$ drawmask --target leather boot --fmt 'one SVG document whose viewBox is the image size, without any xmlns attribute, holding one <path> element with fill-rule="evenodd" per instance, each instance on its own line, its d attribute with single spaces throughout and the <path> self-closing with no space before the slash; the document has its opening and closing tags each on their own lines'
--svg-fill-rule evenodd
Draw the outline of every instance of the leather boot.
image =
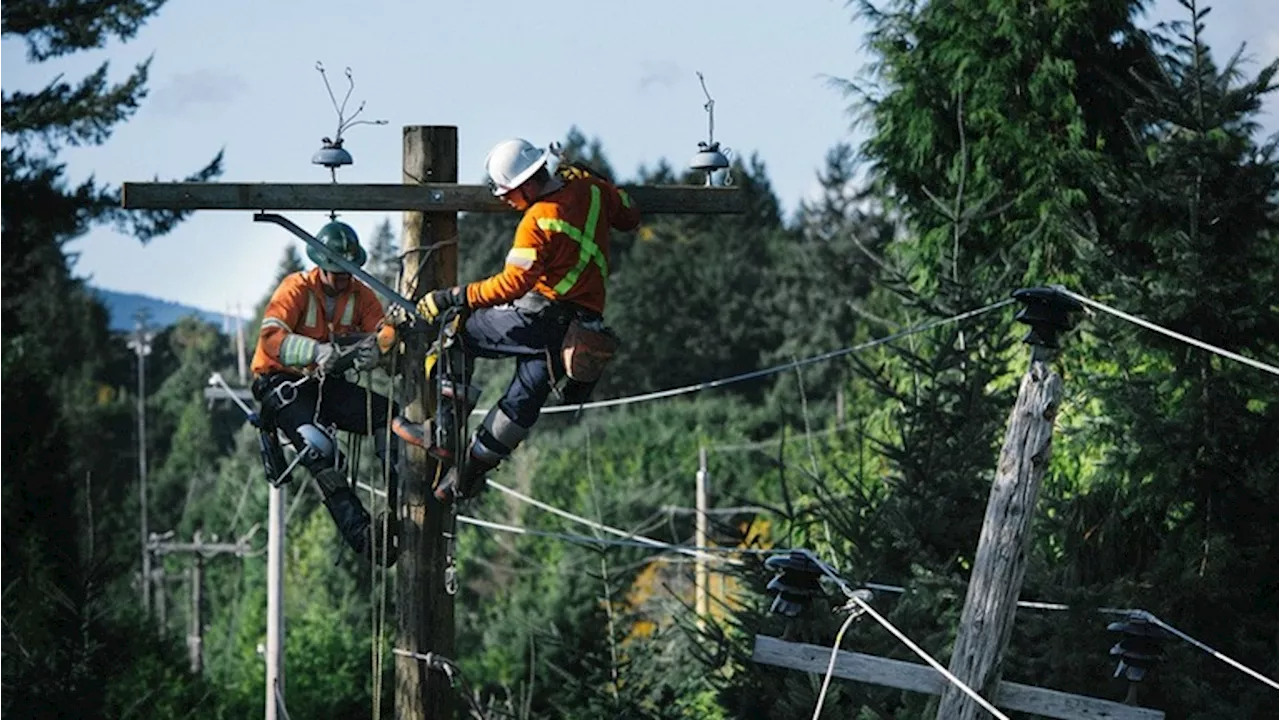
<svg viewBox="0 0 1280 720">
<path fill-rule="evenodd" d="M 371 519 L 358 498 L 348 485 L 344 476 L 337 469 L 327 468 L 318 472 L 315 477 L 322 491 L 323 501 L 344 541 L 359 555 L 367 557 L 370 546 L 370 532 Z"/>
<path fill-rule="evenodd" d="M 457 465 L 453 466 L 438 483 L 434 491 L 437 500 L 446 504 L 458 500 L 466 500 L 478 496 L 486 486 L 485 480 L 487 473 L 497 467 L 497 464 L 480 458 L 473 454 L 469 454 L 464 470 L 461 474 Z"/>
</svg>

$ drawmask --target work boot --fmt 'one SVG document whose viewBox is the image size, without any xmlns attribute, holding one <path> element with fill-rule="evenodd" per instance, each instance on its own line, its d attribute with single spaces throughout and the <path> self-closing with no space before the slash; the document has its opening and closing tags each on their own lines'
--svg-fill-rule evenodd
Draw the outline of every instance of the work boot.
<svg viewBox="0 0 1280 720">
<path fill-rule="evenodd" d="M 459 500 L 467 500 L 478 496 L 486 486 L 486 476 L 488 472 L 496 468 L 497 464 L 488 462 L 472 454 L 467 459 L 464 472 L 460 473 L 457 465 L 451 467 L 434 489 L 434 494 L 437 500 L 446 504 Z"/>
<path fill-rule="evenodd" d="M 348 485 L 346 479 L 340 471 L 332 468 L 327 468 L 316 473 L 315 478 L 320 487 L 324 498 L 323 502 L 330 514 L 340 534 L 346 542 L 358 555 L 365 556 L 370 546 L 370 538 L 369 534 L 371 519 L 358 498 Z"/>
<path fill-rule="evenodd" d="M 453 462 L 454 456 L 450 450 L 434 443 L 434 425 L 430 419 L 422 423 L 416 423 L 409 421 L 402 416 L 396 416 L 392 422 L 392 431 L 399 437 L 407 443 L 424 449 L 441 463 L 447 465 Z"/>
<path fill-rule="evenodd" d="M 398 415 L 392 419 L 392 431 L 407 443 L 424 449 L 429 447 L 430 429 L 428 423 L 414 423 Z"/>
</svg>

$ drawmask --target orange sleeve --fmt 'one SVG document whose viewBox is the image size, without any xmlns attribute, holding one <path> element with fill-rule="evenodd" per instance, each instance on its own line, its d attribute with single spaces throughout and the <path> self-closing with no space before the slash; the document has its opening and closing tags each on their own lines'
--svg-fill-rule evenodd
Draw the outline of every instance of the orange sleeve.
<svg viewBox="0 0 1280 720">
<path fill-rule="evenodd" d="M 279 363 L 281 345 L 285 337 L 293 333 L 301 321 L 306 304 L 308 291 L 300 272 L 286 277 L 275 290 L 265 310 L 259 333 L 259 345 L 270 359 Z"/>
<path fill-rule="evenodd" d="M 548 237 L 544 231 L 538 228 L 534 212 L 526 212 L 516 230 L 513 245 L 506 258 L 503 270 L 489 278 L 469 284 L 466 288 L 467 305 L 472 308 L 489 307 L 511 302 L 523 296 L 533 288 L 543 274 Z"/>
<path fill-rule="evenodd" d="M 605 195 L 609 198 L 609 216 L 612 229 L 628 231 L 637 227 L 640 222 L 640 212 L 634 201 L 626 191 L 607 184 Z"/>
<path fill-rule="evenodd" d="M 361 291 L 358 295 L 357 316 L 356 325 L 360 328 L 361 332 L 370 333 L 376 332 L 385 314 L 382 305 L 374 291 L 366 285 L 362 284 Z"/>
</svg>

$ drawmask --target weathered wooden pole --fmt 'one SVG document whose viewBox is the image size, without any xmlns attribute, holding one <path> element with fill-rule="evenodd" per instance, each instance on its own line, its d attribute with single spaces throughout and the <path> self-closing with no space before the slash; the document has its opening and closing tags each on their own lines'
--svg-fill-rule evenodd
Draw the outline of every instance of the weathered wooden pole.
<svg viewBox="0 0 1280 720">
<path fill-rule="evenodd" d="M 454 657 L 454 603 L 444 584 L 446 545 L 443 533 L 449 518 L 447 509 L 435 500 L 431 492 L 438 465 L 424 450 L 407 444 L 401 464 L 401 507 L 400 554 L 396 569 L 397 599 L 397 647 L 415 653 Z M 457 214 L 453 210 L 445 212 L 406 211 L 403 216 L 403 238 L 404 268 L 401 294 L 415 301 L 432 289 L 454 286 L 457 281 Z M 458 173 L 456 126 L 405 126 L 403 133 L 403 183 L 457 183 Z M 395 707 L 397 720 L 434 720 L 452 717 L 453 696 L 447 677 L 418 659 L 397 655 Z M 423 422 L 432 392 L 424 372 L 424 359 L 430 338 L 410 334 L 405 343 L 404 380 L 400 402 L 408 420 Z"/>
<path fill-rule="evenodd" d="M 1062 380 L 1050 366 L 1058 351 L 1057 333 L 1069 326 L 1068 313 L 1082 309 L 1078 302 L 1047 288 L 1017 290 L 1013 296 L 1026 305 L 1016 318 L 1031 326 L 1025 341 L 1033 346 L 1030 366 L 1021 384 L 1016 404 L 1011 413 L 986 511 L 949 669 L 951 673 L 989 700 L 1000 682 L 1002 656 L 1009 639 L 1024 574 L 1032 520 L 1042 479 L 1050 457 L 1053 427 L 1062 392 Z M 946 720 L 972 720 L 987 715 L 983 709 L 955 686 L 949 684 L 942 694 L 937 717 Z"/>
</svg>

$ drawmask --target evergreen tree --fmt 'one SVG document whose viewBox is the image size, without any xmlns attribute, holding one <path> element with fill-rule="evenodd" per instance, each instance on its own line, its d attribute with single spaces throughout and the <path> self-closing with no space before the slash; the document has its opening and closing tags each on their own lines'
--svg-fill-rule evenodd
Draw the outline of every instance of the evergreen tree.
<svg viewBox="0 0 1280 720">
<path fill-rule="evenodd" d="M 3 215 L 4 443 L 7 449 L 4 479 L 4 713 L 33 717 L 94 717 L 134 709 L 142 686 L 158 685 L 149 695 L 148 709 L 158 714 L 178 714 L 193 706 L 203 691 L 198 682 L 162 684 L 178 649 L 155 642 L 153 633 L 137 631 L 136 592 L 128 583 L 138 550 L 135 522 L 127 533 L 98 534 L 137 514 L 131 460 L 119 447 L 129 447 L 131 413 L 102 390 L 127 381 L 107 374 L 110 370 L 130 367 L 121 348 L 108 340 L 105 311 L 74 276 L 64 246 L 96 224 L 111 223 L 145 240 L 170 230 L 183 215 L 175 212 L 124 213 L 116 191 L 89 181 L 70 188 L 57 156 L 60 146 L 104 144 L 115 125 L 130 118 L 144 95 L 149 62 L 138 65 L 124 82 L 111 84 L 106 63 L 76 84 L 58 78 L 37 92 L 16 91 L 3 93 Z M 102 46 L 113 38 L 128 40 L 163 3 L 152 0 L 47 3 L 37 0 L 15 0 L 0 10 L 4 37 L 24 40 L 30 60 L 39 62 Z M 220 172 L 221 154 L 189 180 L 207 180 Z M 128 605 L 111 602 L 121 594 L 129 596 Z M 135 663 L 117 663 L 120 657 L 137 658 Z"/>
</svg>

